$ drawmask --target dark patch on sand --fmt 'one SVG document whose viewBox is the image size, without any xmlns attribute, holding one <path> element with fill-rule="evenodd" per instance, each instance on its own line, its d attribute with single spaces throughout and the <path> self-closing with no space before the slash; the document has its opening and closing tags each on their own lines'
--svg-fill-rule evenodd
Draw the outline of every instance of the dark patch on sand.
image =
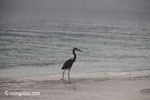
<svg viewBox="0 0 150 100">
<path fill-rule="evenodd" d="M 141 89 L 140 92 L 143 93 L 150 93 L 150 88 L 145 88 L 147 89 Z"/>
</svg>

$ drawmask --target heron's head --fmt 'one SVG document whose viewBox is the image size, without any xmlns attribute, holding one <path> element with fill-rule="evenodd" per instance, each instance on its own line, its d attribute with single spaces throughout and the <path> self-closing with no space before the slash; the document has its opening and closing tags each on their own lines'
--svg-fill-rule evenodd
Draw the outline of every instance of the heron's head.
<svg viewBox="0 0 150 100">
<path fill-rule="evenodd" d="M 73 47 L 73 51 L 77 51 L 75 50 L 82 52 L 83 52 L 83 51 L 75 47 L 74 49 Z"/>
</svg>

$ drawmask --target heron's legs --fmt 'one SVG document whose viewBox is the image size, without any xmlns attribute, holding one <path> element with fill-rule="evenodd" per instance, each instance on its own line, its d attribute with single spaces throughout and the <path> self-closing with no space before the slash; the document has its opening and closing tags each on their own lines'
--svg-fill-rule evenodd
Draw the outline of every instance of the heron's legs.
<svg viewBox="0 0 150 100">
<path fill-rule="evenodd" d="M 68 71 L 68 77 L 70 83 L 70 68 Z"/>
<path fill-rule="evenodd" d="M 64 78 L 65 70 L 63 71 L 62 80 L 64 80 Z"/>
</svg>

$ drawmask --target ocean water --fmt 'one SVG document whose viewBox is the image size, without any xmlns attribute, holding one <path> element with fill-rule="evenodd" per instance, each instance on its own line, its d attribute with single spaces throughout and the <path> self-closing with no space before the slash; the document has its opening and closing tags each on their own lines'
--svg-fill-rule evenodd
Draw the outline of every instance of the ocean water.
<svg viewBox="0 0 150 100">
<path fill-rule="evenodd" d="M 114 72 L 118 72 L 144 70 L 150 70 L 150 22 L 126 21 L 121 22 L 115 21 L 113 22 L 105 21 L 98 23 L 86 23 L 69 21 L 45 20 L 35 20 L 35 22 L 29 21 L 30 22 L 23 21 L 19 22 L 19 26 L 16 21 L 16 23 L 4 22 L 7 24 L 1 24 L 0 31 L 0 69 L 0 73 L 4 75 L 25 75 L 57 74 L 61 74 L 61 68 L 64 62 L 68 59 L 73 58 L 72 51 L 72 47 L 77 47 L 83 51 L 82 53 L 76 52 L 77 56 L 77 60 L 73 66 L 72 71 L 74 73 L 81 73 Z"/>
<path fill-rule="evenodd" d="M 82 50 L 84 52 L 76 52 L 77 56 L 77 59 L 72 68 L 71 73 L 76 74 L 100 73 L 102 74 L 111 73 L 115 74 L 120 73 L 130 73 L 140 71 L 150 71 L 150 17 L 146 16 L 141 16 L 137 17 L 133 16 L 126 16 L 125 18 L 119 17 L 111 17 L 107 18 L 103 17 L 97 17 L 98 15 L 86 18 L 82 17 L 56 17 L 39 17 L 23 15 L 23 17 L 18 16 L 16 18 L 8 16 L 4 16 L 0 18 L 0 76 L 3 77 L 31 76 L 52 75 L 61 75 L 62 73 L 61 67 L 66 60 L 73 57 L 72 48 L 76 47 Z"/>
</svg>

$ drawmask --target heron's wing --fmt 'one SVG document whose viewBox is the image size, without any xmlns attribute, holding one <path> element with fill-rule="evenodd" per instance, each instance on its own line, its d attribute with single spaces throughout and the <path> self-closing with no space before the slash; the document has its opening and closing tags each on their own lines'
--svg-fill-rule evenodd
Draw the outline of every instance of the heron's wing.
<svg viewBox="0 0 150 100">
<path fill-rule="evenodd" d="M 73 61 L 74 60 L 70 59 L 66 61 L 65 62 L 62 68 L 63 69 L 68 69 L 72 67 Z"/>
</svg>

